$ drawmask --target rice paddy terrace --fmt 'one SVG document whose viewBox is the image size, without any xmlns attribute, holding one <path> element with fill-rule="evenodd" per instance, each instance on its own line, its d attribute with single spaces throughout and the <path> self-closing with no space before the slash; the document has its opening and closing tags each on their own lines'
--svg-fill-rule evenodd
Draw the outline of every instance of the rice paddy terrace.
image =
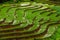
<svg viewBox="0 0 60 40">
<path fill-rule="evenodd" d="M 52 37 L 53 40 L 57 40 L 56 39 L 57 37 L 53 34 L 57 33 L 57 35 L 60 35 L 60 32 L 59 32 L 60 29 L 59 29 L 58 29 L 60 25 L 60 7 L 58 6 L 59 7 L 55 6 L 46 4 L 37 3 L 33 2 L 34 3 L 27 2 L 26 3 L 14 4 L 4 4 L 0 5 L 0 40 L 15 40 L 13 39 L 20 40 L 33 40 L 35 38 L 36 39 L 40 39 L 47 40 L 49 39 L 46 37 L 50 37 L 49 40 L 50 39 L 51 40 Z M 54 39 L 55 36 L 56 38 Z M 43 39 L 46 38 L 47 38 L 47 39 Z M 58 31 L 56 31 L 57 29 Z M 50 36 L 53 36 L 51 37 Z M 60 36 L 59 37 L 60 39 Z"/>
</svg>

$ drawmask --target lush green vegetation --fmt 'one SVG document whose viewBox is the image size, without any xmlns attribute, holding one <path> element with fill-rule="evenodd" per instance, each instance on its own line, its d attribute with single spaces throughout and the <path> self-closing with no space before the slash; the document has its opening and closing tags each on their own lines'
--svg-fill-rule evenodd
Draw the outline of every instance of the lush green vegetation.
<svg viewBox="0 0 60 40">
<path fill-rule="evenodd" d="M 10 1 L 2 3 L 0 6 L 0 28 L 1 26 L 0 31 L 0 40 L 4 40 L 7 39 L 5 40 L 12 39 L 19 39 L 19 38 L 23 40 L 35 40 L 33 39 L 38 40 L 60 40 L 60 6 L 54 5 L 58 3 L 55 2 L 55 4 L 54 4 L 49 1 L 46 1 L 42 0 L 44 1 L 34 0 L 30 1 L 32 0 L 22 0 L 24 1 L 20 0 L 10 0 Z M 25 1 L 29 1 L 30 2 L 25 2 Z M 53 5 L 48 5 L 48 4 L 52 4 Z M 53 2 L 52 0 L 51 1 Z"/>
<path fill-rule="evenodd" d="M 1 0 L 0 2 L 3 3 L 8 2 L 9 3 L 13 3 L 24 2 L 37 2 L 49 4 L 60 5 L 60 0 Z"/>
</svg>

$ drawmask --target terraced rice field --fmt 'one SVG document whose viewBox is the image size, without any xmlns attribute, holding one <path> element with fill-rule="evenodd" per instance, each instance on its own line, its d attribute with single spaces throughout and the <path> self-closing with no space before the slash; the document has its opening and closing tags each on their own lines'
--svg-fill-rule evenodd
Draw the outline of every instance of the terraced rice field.
<svg viewBox="0 0 60 40">
<path fill-rule="evenodd" d="M 0 5 L 0 40 L 14 40 L 12 39 L 21 40 L 30 40 L 31 38 L 31 40 L 35 38 L 36 39 L 41 39 L 46 38 L 51 36 L 54 37 L 52 36 L 55 32 L 56 34 L 56 30 L 58 29 L 58 26 L 60 26 L 60 10 L 59 12 L 60 9 L 57 7 L 55 7 L 51 5 L 38 3 L 32 2 L 34 3 L 27 2 L 27 3 L 13 4 L 4 4 Z M 59 35 L 59 34 L 58 33 L 58 35 Z M 54 38 L 53 37 L 53 39 L 54 39 Z"/>
</svg>

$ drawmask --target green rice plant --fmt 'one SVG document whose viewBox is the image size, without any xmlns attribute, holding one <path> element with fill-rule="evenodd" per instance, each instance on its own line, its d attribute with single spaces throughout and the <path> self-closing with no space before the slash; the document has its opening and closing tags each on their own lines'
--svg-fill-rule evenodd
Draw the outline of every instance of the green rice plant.
<svg viewBox="0 0 60 40">
<path fill-rule="evenodd" d="M 47 40 L 51 40 L 53 37 L 53 40 L 59 40 L 60 36 L 58 38 L 57 34 L 58 36 L 60 32 L 59 33 L 60 27 L 59 28 L 60 24 L 60 6 L 57 6 L 45 4 L 33 2 L 19 2 L 21 3 L 16 4 L 18 3 L 14 4 L 4 4 L 0 5 L 0 40 L 15 40 L 13 39 L 20 40 L 32 40 L 36 39 Z M 55 35 L 57 36 L 54 36 Z"/>
</svg>

